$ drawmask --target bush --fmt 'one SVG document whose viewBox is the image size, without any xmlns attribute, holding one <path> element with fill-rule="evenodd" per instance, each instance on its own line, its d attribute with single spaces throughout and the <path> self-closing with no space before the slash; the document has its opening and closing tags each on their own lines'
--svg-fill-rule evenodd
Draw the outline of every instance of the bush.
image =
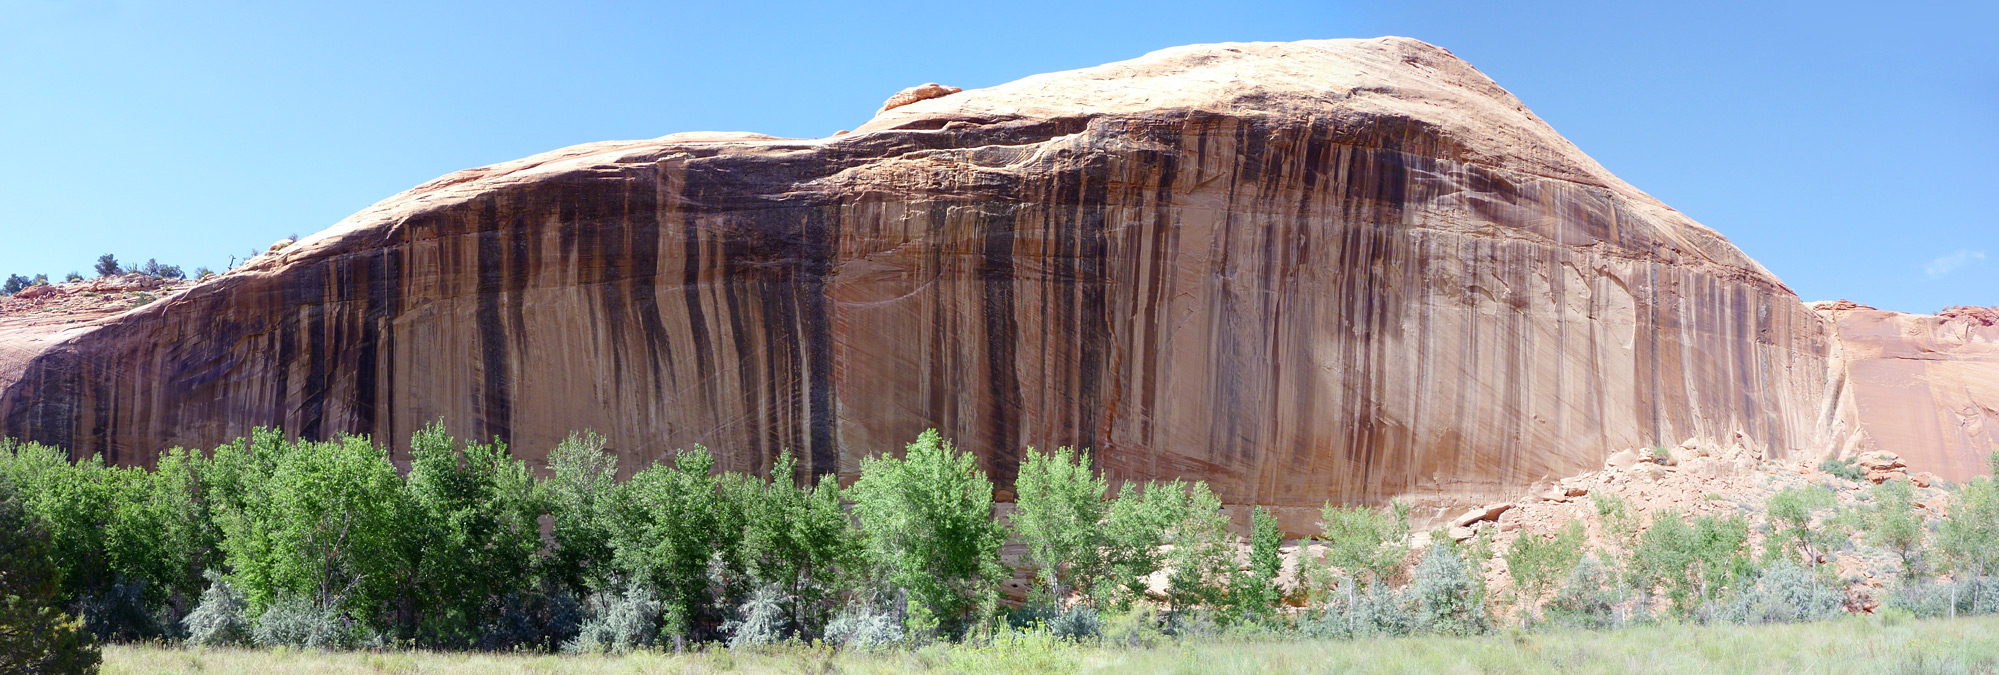
<svg viewBox="0 0 1999 675">
<path fill-rule="evenodd" d="M 619 572 L 657 591 L 663 610 L 663 634 L 678 643 L 689 637 L 702 638 L 696 631 L 720 626 L 719 611 L 734 607 L 724 588 L 711 583 L 711 562 L 719 562 L 719 571 L 735 576 L 742 566 L 738 557 L 743 532 L 739 502 L 721 499 L 712 454 L 700 446 L 678 453 L 672 465 L 656 465 L 638 473 L 622 487 L 615 518 L 618 529 L 612 543 Z"/>
<path fill-rule="evenodd" d="M 841 503 L 841 492 L 836 476 L 822 477 L 817 485 L 805 490 L 794 483 L 795 464 L 788 452 L 781 452 L 766 482 L 751 481 L 740 497 L 745 518 L 741 556 L 748 576 L 757 584 L 776 585 L 785 604 L 785 621 L 796 636 L 808 640 L 820 635 L 826 621 L 839 607 L 839 592 L 858 576 L 860 541 Z"/>
<path fill-rule="evenodd" d="M 1415 611 L 1417 630 L 1424 632 L 1448 635 L 1472 635 L 1485 633 L 1489 627 L 1482 595 L 1482 582 L 1475 570 L 1453 546 L 1440 545 L 1431 547 L 1412 573 L 1412 582 L 1409 588 L 1410 603 Z"/>
<path fill-rule="evenodd" d="M 587 616 L 574 638 L 563 645 L 564 652 L 572 653 L 624 653 L 656 644 L 660 636 L 660 616 L 664 607 L 651 590 L 640 582 L 631 582 L 622 594 L 596 593 L 589 598 Z"/>
<path fill-rule="evenodd" d="M 1818 467 L 1820 471 L 1848 481 L 1860 481 L 1866 479 L 1865 470 L 1859 466 L 1855 460 L 1850 458 L 1826 458 Z"/>
<path fill-rule="evenodd" d="M 195 646 L 230 646 L 248 644 L 252 639 L 251 623 L 248 618 L 248 604 L 243 593 L 235 588 L 218 571 L 210 570 L 203 575 L 211 584 L 203 593 L 199 604 L 182 621 L 187 637 L 187 644 Z"/>
<path fill-rule="evenodd" d="M 849 605 L 826 624 L 826 637 L 829 642 L 848 648 L 866 650 L 878 650 L 902 644 L 905 640 L 904 621 L 894 612 L 878 608 L 870 603 L 855 603 Z"/>
<path fill-rule="evenodd" d="M 728 644 L 730 649 L 743 649 L 774 645 L 782 640 L 787 629 L 783 595 L 775 585 L 765 585 L 754 591 L 739 609 L 742 618 L 725 623 L 723 630 L 731 635 Z"/>
<path fill-rule="evenodd" d="M 1515 540 L 1506 557 L 1508 571 L 1520 591 L 1525 618 L 1530 618 L 1541 599 L 1577 566 L 1582 557 L 1585 534 L 1581 521 L 1570 521 L 1551 537 L 1524 535 Z"/>
<path fill-rule="evenodd" d="M 1999 575 L 1999 485 L 1989 475 L 1972 479 L 1961 486 L 1954 498 L 1950 510 L 1938 524 L 1936 535 L 1937 549 L 1944 561 L 1955 574 L 1968 577 L 1986 577 Z M 1993 455 L 1994 469 L 1999 469 L 1999 452 Z"/>
<path fill-rule="evenodd" d="M 7 475 L 0 472 L 0 671 L 30 673 L 94 673 L 101 658 L 98 648 L 78 619 L 63 612 L 58 582 L 59 570 L 50 558 L 49 536 L 22 502 Z M 6 460 L 4 448 L 0 448 L 0 461 Z"/>
<path fill-rule="evenodd" d="M 1102 622 L 1098 613 L 1094 608 L 1084 605 L 1076 605 L 1056 614 L 1046 622 L 1046 626 L 1053 637 L 1077 641 L 1094 640 L 1102 634 Z"/>
<path fill-rule="evenodd" d="M 105 277 L 117 275 L 123 273 L 120 265 L 113 254 L 107 253 L 99 257 L 94 268 L 99 277 Z"/>
<path fill-rule="evenodd" d="M 307 598 L 289 597 L 276 600 L 256 619 L 252 632 L 253 641 L 259 646 L 267 647 L 282 646 L 301 649 L 337 650 L 355 647 L 360 641 L 359 626 L 341 610 L 337 601 L 324 602 Z"/>
<path fill-rule="evenodd" d="M 85 599 L 79 603 L 85 627 L 102 640 L 108 642 L 133 642 L 176 637 L 177 628 L 171 620 L 150 609 L 146 597 L 146 582 L 142 579 L 129 582 L 115 582 L 102 593 Z"/>
<path fill-rule="evenodd" d="M 1900 563 L 1900 574 L 1904 581 L 1918 577 L 1926 568 L 1925 551 L 1926 531 L 1921 513 L 1916 510 L 1913 485 L 1905 480 L 1891 480 L 1875 486 L 1871 491 L 1873 506 L 1863 514 L 1868 542 L 1895 555 Z"/>
<path fill-rule="evenodd" d="M 10 275 L 3 284 L 0 284 L 0 295 L 12 295 L 32 285 L 33 281 L 31 278 L 15 274 L 17 275 Z"/>
<path fill-rule="evenodd" d="M 1331 594 L 1339 593 L 1347 604 L 1358 602 L 1358 590 L 1366 583 L 1385 583 L 1397 573 L 1407 552 L 1406 542 L 1410 530 L 1407 504 L 1396 503 L 1388 510 L 1359 507 L 1336 507 L 1328 503 L 1321 508 L 1321 526 L 1323 533 L 1316 541 L 1325 548 L 1325 555 L 1317 560 L 1301 561 L 1301 575 L 1312 578 L 1311 588 L 1322 602 Z"/>
<path fill-rule="evenodd" d="M 1653 524 L 1642 536 L 1633 557 L 1634 572 L 1642 591 L 1661 587 L 1681 614 L 1689 614 L 1724 597 L 1755 569 L 1748 553 L 1748 524 L 1739 517 L 1701 516 L 1690 525 L 1679 513 L 1667 512 L 1658 515 Z"/>
<path fill-rule="evenodd" d="M 1615 570 L 1594 554 L 1581 558 L 1571 569 L 1564 584 L 1544 609 L 1548 621 L 1557 625 L 1576 628 L 1595 629 L 1622 627 L 1640 618 L 1644 608 L 1642 603 L 1633 601 L 1631 592 L 1616 580 Z"/>
<path fill-rule="evenodd" d="M 1775 564 L 1763 571 L 1755 583 L 1734 596 L 1720 609 L 1718 618 L 1729 622 L 1750 624 L 1789 623 L 1826 620 L 1840 614 L 1845 601 L 1845 594 L 1815 576 L 1811 571 L 1787 561 Z"/>
<path fill-rule="evenodd" d="M 1215 607 L 1227 599 L 1230 583 L 1238 568 L 1238 553 L 1228 518 L 1221 511 L 1221 502 L 1204 482 L 1195 482 L 1187 487 L 1182 499 L 1167 498 L 1162 504 L 1168 512 L 1179 512 L 1179 518 L 1168 528 L 1166 540 L 1173 548 L 1167 555 L 1167 593 L 1169 605 L 1176 612 L 1202 606 Z M 1171 490 L 1165 490 L 1168 495 L 1177 494 Z"/>
<path fill-rule="evenodd" d="M 497 615 L 482 628 L 476 645 L 479 649 L 493 651 L 524 649 L 548 650 L 557 648 L 579 635 L 583 621 L 583 607 L 566 588 L 558 586 L 534 592 L 519 592 L 511 594 L 501 601 Z"/>
<path fill-rule="evenodd" d="M 1999 578 L 1981 577 L 1971 577 L 1946 581 L 1908 581 L 1888 594 L 1882 605 L 1907 611 L 1919 618 L 1969 616 L 1999 612 Z"/>
<path fill-rule="evenodd" d="M 958 637 L 996 607 L 998 585 L 1005 576 L 997 554 L 1007 535 L 992 519 L 992 484 L 978 466 L 977 457 L 958 451 L 931 429 L 907 446 L 904 458 L 880 456 L 863 459 L 860 478 L 849 491 L 855 501 L 854 512 L 866 537 L 866 556 L 882 588 L 907 589 L 910 615 L 935 621 L 944 634 Z"/>
<path fill-rule="evenodd" d="M 1409 635 L 1416 631 L 1418 620 L 1405 598 L 1385 584 L 1371 580 L 1364 588 L 1336 597 L 1310 630 L 1320 636 L 1341 638 L 1396 637 Z"/>
</svg>

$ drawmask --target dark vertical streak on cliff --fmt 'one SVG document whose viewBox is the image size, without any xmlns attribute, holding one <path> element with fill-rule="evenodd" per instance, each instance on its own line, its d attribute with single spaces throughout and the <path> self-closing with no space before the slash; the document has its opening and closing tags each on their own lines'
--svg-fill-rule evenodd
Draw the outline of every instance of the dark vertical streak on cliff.
<svg viewBox="0 0 1999 675">
<path fill-rule="evenodd" d="M 482 368 L 480 404 L 484 426 L 481 437 L 493 437 L 507 443 L 511 437 L 511 402 L 507 369 L 509 350 L 500 307 L 506 272 L 500 231 L 494 225 L 499 219 L 495 198 L 489 197 L 482 205 L 481 223 L 485 225 L 476 233 L 476 320 Z"/>
<path fill-rule="evenodd" d="M 835 441 L 836 417 L 833 376 L 834 306 L 826 294 L 827 279 L 832 274 L 834 258 L 837 254 L 842 225 L 834 206 L 808 209 L 804 225 L 800 298 L 800 309 L 804 330 L 809 412 L 809 436 L 810 470 L 815 479 L 837 472 L 839 452 Z"/>
<path fill-rule="evenodd" d="M 1015 271 L 1013 261 L 1015 214 L 1011 208 L 995 205 L 980 205 L 976 211 L 976 229 L 983 237 L 978 279 L 980 279 L 989 392 L 991 407 L 987 422 L 992 451 L 990 469 L 996 485 L 1011 486 L 1018 473 L 1019 451 L 1017 433 L 1021 395 L 1015 361 L 1018 342 L 1014 298 Z"/>
</svg>

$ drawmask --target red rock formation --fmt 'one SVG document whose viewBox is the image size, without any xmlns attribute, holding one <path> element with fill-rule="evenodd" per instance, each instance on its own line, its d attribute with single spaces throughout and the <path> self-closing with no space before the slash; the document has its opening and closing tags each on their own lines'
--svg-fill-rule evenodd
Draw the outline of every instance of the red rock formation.
<svg viewBox="0 0 1999 675">
<path fill-rule="evenodd" d="M 1405 38 L 1197 46 L 900 105 L 847 134 L 812 141 L 714 132 L 591 144 L 446 176 L 386 200 L 330 228 L 162 302 L 66 331 L 0 327 L 0 431 L 137 463 L 172 445 L 205 446 L 273 423 L 309 437 L 356 431 L 396 440 L 440 417 L 460 434 L 501 437 L 532 458 L 574 429 L 600 430 L 627 459 L 649 459 L 698 442 L 719 450 L 726 468 L 757 469 L 788 447 L 812 473 L 845 472 L 934 425 L 979 455 L 1004 484 L 1024 446 L 1086 445 L 1116 478 L 1206 478 L 1230 502 L 1302 506 L 1411 493 L 1478 493 L 1598 468 L 1611 448 L 1673 444 L 1684 438 L 1750 438 L 1767 454 L 1822 452 L 1838 443 L 1830 324 L 1725 239 L 1607 173 L 1480 72 L 1441 49 Z"/>
<path fill-rule="evenodd" d="M 1999 449 L 1999 323 L 1992 309 L 1959 306 L 1932 317 L 1869 309 L 1827 312 L 1839 335 L 1833 374 L 1838 394 L 1835 416 L 1844 425 L 1840 455 L 1855 456 L 1870 451 L 1890 451 L 1911 467 L 1954 482 L 1989 472 L 1988 456 Z"/>
</svg>

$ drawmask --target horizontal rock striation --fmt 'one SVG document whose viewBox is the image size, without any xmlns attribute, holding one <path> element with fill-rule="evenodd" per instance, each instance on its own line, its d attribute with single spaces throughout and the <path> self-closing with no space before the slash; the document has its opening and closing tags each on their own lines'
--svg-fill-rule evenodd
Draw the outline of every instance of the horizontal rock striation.
<svg viewBox="0 0 1999 675">
<path fill-rule="evenodd" d="M 62 333 L 0 332 L 0 344 L 42 341 L 0 363 L 0 432 L 142 463 L 170 445 L 206 446 L 269 424 L 312 438 L 359 432 L 396 440 L 436 418 L 460 434 L 500 437 L 531 458 L 574 429 L 597 429 L 631 465 L 698 443 L 718 450 L 725 468 L 757 470 L 788 448 L 811 474 L 852 474 L 860 461 L 936 426 L 979 455 L 1002 485 L 1012 478 L 1022 447 L 1086 446 L 1115 478 L 1204 478 L 1229 502 L 1300 506 L 1411 494 L 1481 494 L 1599 467 L 1609 449 L 1741 437 L 1776 455 L 1833 449 L 1844 436 L 1832 325 L 1726 240 L 1609 174 L 1467 63 L 1421 41 L 1384 39 L 1195 46 L 896 106 L 851 133 L 812 141 L 716 132 L 593 144 L 449 175 L 384 201 L 320 233 L 156 304 Z"/>
</svg>

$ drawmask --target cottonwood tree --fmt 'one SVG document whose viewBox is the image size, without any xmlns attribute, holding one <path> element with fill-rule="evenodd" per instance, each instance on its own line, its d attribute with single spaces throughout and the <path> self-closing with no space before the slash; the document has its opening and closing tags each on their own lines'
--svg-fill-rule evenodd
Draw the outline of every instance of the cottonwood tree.
<svg viewBox="0 0 1999 675">
<path fill-rule="evenodd" d="M 993 486 L 972 454 L 960 452 L 933 429 L 906 446 L 903 458 L 884 455 L 863 459 L 861 477 L 850 490 L 861 530 L 865 533 L 865 557 L 883 590 L 907 592 L 913 633 L 928 630 L 931 622 L 945 635 L 960 636 L 996 607 L 998 586 L 1005 576 L 997 554 L 1007 535 L 992 518 Z"/>
</svg>

